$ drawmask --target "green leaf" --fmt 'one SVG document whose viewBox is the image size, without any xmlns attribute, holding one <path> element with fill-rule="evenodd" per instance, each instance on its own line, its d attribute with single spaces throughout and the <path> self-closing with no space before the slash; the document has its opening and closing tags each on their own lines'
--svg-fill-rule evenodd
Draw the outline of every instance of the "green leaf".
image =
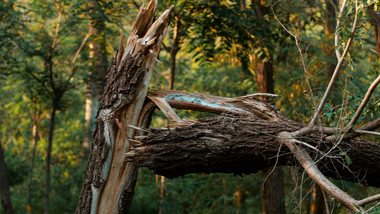
<svg viewBox="0 0 380 214">
<path fill-rule="evenodd" d="M 352 164 L 352 161 L 350 157 L 346 154 L 345 156 L 345 160 L 348 165 Z"/>
</svg>

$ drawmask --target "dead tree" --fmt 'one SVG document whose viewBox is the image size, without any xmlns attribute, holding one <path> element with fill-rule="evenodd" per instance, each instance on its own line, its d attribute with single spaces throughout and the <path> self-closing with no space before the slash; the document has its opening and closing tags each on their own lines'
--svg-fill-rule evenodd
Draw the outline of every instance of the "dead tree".
<svg viewBox="0 0 380 214">
<path fill-rule="evenodd" d="M 154 12 L 158 2 L 152 0 L 147 7 L 142 7 L 125 49 L 121 38 L 119 51 L 109 67 L 106 86 L 100 104 L 89 161 L 76 213 L 126 213 L 132 200 L 138 167 L 147 167 L 156 173 L 171 178 L 199 172 L 211 173 L 218 172 L 239 174 L 256 172 L 271 166 L 280 165 L 295 166 L 306 172 L 323 190 L 352 211 L 365 211 L 364 205 L 380 199 L 380 194 L 361 200 L 355 199 L 330 182 L 326 176 L 348 180 L 374 186 L 380 186 L 378 179 L 380 175 L 380 143 L 355 139 L 362 134 L 380 134 L 372 131 L 380 127 L 380 118 L 354 130 L 354 125 L 375 88 L 380 81 L 379 76 L 371 86 L 353 118 L 347 126 L 339 128 L 321 127 L 318 123 L 323 107 L 340 70 L 352 39 L 347 43 L 343 54 L 337 53 L 338 63 L 325 94 L 318 106 L 309 125 L 302 125 L 283 115 L 276 106 L 256 98 L 273 94 L 261 93 L 234 98 L 226 98 L 203 94 L 198 94 L 176 91 L 163 91 L 151 92 L 146 99 L 148 83 L 170 18 L 169 14 L 173 7 L 169 8 L 154 22 Z M 221 114 L 221 116 L 203 119 L 180 119 L 171 108 L 188 109 Z M 172 127 L 147 130 L 153 112 L 156 105 L 172 122 Z M 353 162 L 349 165 L 345 164 L 342 153 L 349 156 Z M 357 20 L 356 18 L 353 29 L 354 34 Z"/>
</svg>

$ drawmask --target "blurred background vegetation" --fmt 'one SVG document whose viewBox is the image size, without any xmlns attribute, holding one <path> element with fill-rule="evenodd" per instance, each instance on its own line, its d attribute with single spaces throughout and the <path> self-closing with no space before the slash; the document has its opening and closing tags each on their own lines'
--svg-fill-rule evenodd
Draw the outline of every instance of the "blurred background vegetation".
<svg viewBox="0 0 380 214">
<path fill-rule="evenodd" d="M 142 1 L 119 1 L 97 0 L 79 1 L 1 0 L 0 6 L 0 142 L 4 151 L 12 202 L 16 213 L 44 213 L 44 192 L 50 192 L 50 213 L 74 213 L 86 167 L 90 141 L 89 137 L 94 125 L 98 100 L 101 95 L 106 75 L 107 64 L 116 53 L 120 34 L 127 38 Z M 273 101 L 285 115 L 301 123 L 307 123 L 314 108 L 323 93 L 336 61 L 333 39 L 335 33 L 340 35 L 341 46 L 348 39 L 354 13 L 354 1 L 350 1 L 341 21 L 339 32 L 335 32 L 335 13 L 339 7 L 337 0 L 316 1 L 288 0 L 278 1 L 272 11 L 271 7 L 276 1 L 250 0 L 223 0 L 219 1 L 167 0 L 159 2 L 159 12 L 175 4 L 172 22 L 153 75 L 150 90 L 171 88 L 192 92 L 208 93 L 220 96 L 232 97 L 266 91 L 280 96 Z M 239 176 L 220 174 L 194 174 L 179 178 L 166 180 L 165 199 L 161 201 L 161 178 L 146 169 L 140 169 L 134 198 L 130 213 L 157 213 L 161 207 L 165 213 L 266 213 L 266 194 L 262 189 L 267 172 Z M 360 4 L 359 23 L 353 46 L 346 60 L 346 65 L 330 99 L 322 121 L 324 125 L 336 126 L 343 125 L 349 121 L 370 84 L 380 73 L 380 65 L 376 45 L 374 29 L 369 10 L 378 10 L 379 2 L 362 0 Z M 308 176 L 293 168 L 283 167 L 284 203 L 287 213 L 312 213 L 313 195 L 313 183 Z M 375 92 L 359 123 L 363 124 L 380 116 L 380 94 Z M 376 189 L 342 181 L 334 181 L 356 197 L 360 198 L 375 193 Z M 304 70 L 298 50 L 292 37 L 286 33 L 274 17 L 274 12 L 288 29 L 300 39 L 300 45 L 312 90 L 306 84 Z M 259 72 L 268 72 L 268 67 L 273 79 L 265 79 L 274 86 L 262 89 Z M 165 126 L 165 119 L 158 111 L 152 123 L 153 127 Z M 189 111 L 179 111 L 179 117 L 198 117 L 211 116 Z M 346 212 L 341 205 L 335 204 L 334 214 Z M 46 172 L 50 174 L 51 187 L 47 188 Z M 45 169 L 47 161 L 49 166 L 50 172 Z"/>
</svg>

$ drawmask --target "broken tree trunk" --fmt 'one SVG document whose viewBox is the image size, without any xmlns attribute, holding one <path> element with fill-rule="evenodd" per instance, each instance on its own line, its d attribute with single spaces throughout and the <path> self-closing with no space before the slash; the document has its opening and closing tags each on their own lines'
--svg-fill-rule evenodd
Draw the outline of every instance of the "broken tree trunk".
<svg viewBox="0 0 380 214">
<path fill-rule="evenodd" d="M 130 163 L 125 162 L 125 154 L 133 144 L 131 140 L 137 132 L 129 126 L 141 126 L 146 125 L 148 120 L 140 120 L 139 115 L 142 110 L 154 65 L 157 59 L 162 41 L 165 36 L 170 17 L 170 12 L 173 7 L 167 10 L 154 22 L 154 13 L 157 7 L 157 0 L 152 0 L 147 7 L 142 6 L 129 38 L 125 50 L 123 47 L 123 38 L 120 42 L 120 47 L 116 57 L 112 61 L 107 76 L 107 83 L 102 97 L 100 101 L 95 130 L 93 135 L 94 140 L 91 146 L 91 151 L 81 192 L 76 211 L 76 213 L 126 213 L 130 205 L 137 174 L 137 167 Z"/>
</svg>

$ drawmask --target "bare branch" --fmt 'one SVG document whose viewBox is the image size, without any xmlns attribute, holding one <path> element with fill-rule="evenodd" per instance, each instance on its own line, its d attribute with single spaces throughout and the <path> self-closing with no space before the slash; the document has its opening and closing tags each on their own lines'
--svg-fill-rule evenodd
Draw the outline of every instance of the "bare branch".
<svg viewBox="0 0 380 214">
<path fill-rule="evenodd" d="M 376 87 L 380 82 L 380 74 L 370 86 L 368 89 L 366 94 L 361 103 L 354 116 L 348 125 L 346 129 L 348 130 L 352 128 L 355 123 L 356 123 L 360 116 L 364 108 L 368 102 Z"/>
<path fill-rule="evenodd" d="M 300 47 L 299 41 L 296 35 L 292 34 L 281 22 L 274 11 L 274 6 L 280 1 L 278 1 L 270 7 L 274 16 L 277 21 L 286 32 L 294 38 L 295 42 L 299 52 L 303 68 L 305 75 L 305 79 L 309 89 L 311 96 L 313 96 L 312 88 L 308 77 L 306 64 L 305 64 L 304 60 L 304 56 L 302 51 Z"/>
<path fill-rule="evenodd" d="M 135 0 L 131 0 L 134 6 L 138 9 L 140 9 L 140 4 L 139 6 Z"/>
<path fill-rule="evenodd" d="M 354 133 L 358 133 L 363 134 L 373 135 L 380 136 L 380 133 L 378 132 L 371 131 L 361 130 L 353 130 Z"/>
<path fill-rule="evenodd" d="M 61 19 L 62 17 L 63 9 L 62 5 L 61 5 L 58 3 L 56 3 L 56 7 L 58 8 L 59 12 L 58 17 L 58 21 L 56 27 L 54 36 L 53 43 L 51 47 L 52 50 L 54 50 L 56 46 L 57 42 L 58 35 L 60 26 Z"/>
<path fill-rule="evenodd" d="M 53 97 L 53 96 L 52 92 L 48 89 L 44 81 L 43 81 L 39 78 L 32 72 L 29 72 L 30 75 L 37 81 L 41 84 L 51 97 Z"/>
<path fill-rule="evenodd" d="M 72 62 L 73 66 L 72 64 L 73 67 L 79 54 L 84 46 L 88 39 L 93 33 L 93 29 L 91 29 L 86 35 L 77 51 L 76 50 L 76 54 L 75 54 L 73 59 Z"/>
<path fill-rule="evenodd" d="M 324 190 L 330 195 L 353 211 L 357 212 L 361 211 L 356 207 L 358 201 L 353 198 L 345 192 L 343 191 L 334 184 L 326 177 L 320 172 L 315 163 L 305 150 L 300 147 L 296 146 L 295 144 L 297 140 L 293 139 L 292 134 L 287 132 L 281 132 L 279 136 L 281 140 L 289 149 L 300 163 L 311 178 Z"/>
<path fill-rule="evenodd" d="M 372 130 L 374 130 L 380 127 L 380 118 L 377 119 L 364 125 L 358 129 L 356 130 L 348 130 L 349 134 L 344 137 L 344 139 L 351 139 L 359 136 L 363 134 L 379 135 L 379 133 L 377 132 L 372 132 Z M 326 141 L 332 142 L 336 140 L 336 136 L 334 135 L 332 135 L 325 138 Z M 333 132 L 324 132 L 328 134 L 333 134 L 339 132 L 341 132 L 341 129 L 336 129 L 335 133 L 333 128 L 328 128 L 332 130 L 327 130 Z"/>
<path fill-rule="evenodd" d="M 356 0 L 355 5 L 356 9 L 355 12 L 355 16 L 354 23 L 352 29 L 350 38 L 348 40 L 342 56 L 338 59 L 338 62 L 330 81 L 328 86 L 320 103 L 310 123 L 310 125 L 315 125 L 316 121 L 319 117 L 323 109 L 325 104 L 334 84 L 337 80 L 338 74 L 342 66 L 344 59 L 347 54 L 352 42 L 355 32 L 357 24 L 358 18 L 358 12 L 359 8 L 358 5 L 358 1 Z"/>
<path fill-rule="evenodd" d="M 376 194 L 378 195 L 374 195 L 361 200 L 358 202 L 358 205 L 363 206 L 369 203 L 371 203 L 375 201 L 380 200 L 380 194 Z"/>
</svg>

